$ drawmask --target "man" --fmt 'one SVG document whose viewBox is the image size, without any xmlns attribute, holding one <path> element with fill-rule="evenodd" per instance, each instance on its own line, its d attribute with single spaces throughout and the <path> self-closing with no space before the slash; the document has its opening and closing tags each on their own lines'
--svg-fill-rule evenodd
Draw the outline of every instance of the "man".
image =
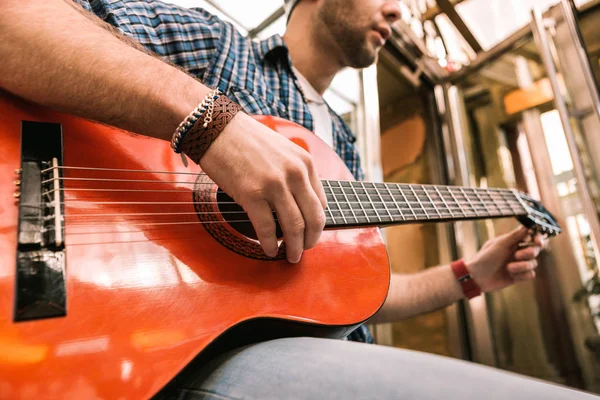
<svg viewBox="0 0 600 400">
<path fill-rule="evenodd" d="M 270 114 L 290 119 L 316 132 L 335 149 L 357 179 L 363 178 L 353 136 L 340 118 L 326 107 L 321 97 L 337 72 L 346 66 L 361 68 L 372 64 L 390 32 L 390 25 L 400 17 L 396 0 L 288 0 L 289 24 L 285 36 L 254 43 L 236 33 L 233 27 L 202 10 L 187 10 L 157 2 L 114 0 L 77 0 L 85 10 L 67 0 L 46 0 L 42 2 L 2 1 L 0 5 L 0 87 L 32 101 L 135 132 L 168 140 L 183 119 L 216 87 L 250 114 Z M 168 398 L 278 398 L 405 398 L 409 399 L 472 398 L 583 398 L 587 395 L 456 360 L 352 342 L 305 338 L 268 341 L 225 354 L 161 393 Z M 198 162 L 206 173 L 246 209 L 266 254 L 273 255 L 278 251 L 272 209 L 277 212 L 287 245 L 287 259 L 292 263 L 299 263 L 303 251 L 316 245 L 324 225 L 325 196 L 321 184 L 308 154 L 243 113 L 237 113 Z M 440 266 L 415 275 L 393 277 L 389 297 L 373 322 L 393 321 L 444 307 L 466 296 L 449 266 Z M 466 261 L 466 268 L 481 291 L 493 291 L 535 276 L 536 258 L 543 244 L 540 237 L 534 238 L 535 246 L 519 250 L 517 245 L 529 235 L 523 228 L 488 242 L 472 259 Z M 368 333 L 363 327 L 350 339 L 369 341 Z"/>
</svg>

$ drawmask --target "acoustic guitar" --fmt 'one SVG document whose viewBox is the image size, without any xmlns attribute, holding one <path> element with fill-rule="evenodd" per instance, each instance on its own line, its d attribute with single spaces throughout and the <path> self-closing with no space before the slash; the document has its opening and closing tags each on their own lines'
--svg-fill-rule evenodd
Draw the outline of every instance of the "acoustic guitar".
<svg viewBox="0 0 600 400">
<path fill-rule="evenodd" d="M 341 338 L 376 313 L 386 298 L 390 277 L 387 252 L 378 227 L 396 224 L 516 217 L 525 225 L 552 237 L 561 231 L 554 218 L 536 201 L 516 190 L 357 182 L 334 152 L 309 131 L 290 122 L 266 116 L 256 118 L 311 153 L 322 178 L 328 201 L 326 230 L 317 246 L 304 254 L 301 262 L 294 266 L 284 260 L 284 245 L 276 258 L 268 259 L 260 248 L 245 212 L 193 164 L 186 168 L 167 142 L 130 133 L 26 103 L 0 92 L 0 188 L 0 398 L 135 399 L 152 397 L 191 362 L 246 343 L 278 337 L 301 335 Z"/>
</svg>

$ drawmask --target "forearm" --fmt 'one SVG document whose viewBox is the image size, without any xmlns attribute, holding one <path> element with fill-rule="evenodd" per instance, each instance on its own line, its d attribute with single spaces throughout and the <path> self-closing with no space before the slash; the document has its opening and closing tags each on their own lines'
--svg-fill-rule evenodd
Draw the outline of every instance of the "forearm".
<svg viewBox="0 0 600 400">
<path fill-rule="evenodd" d="M 368 322 L 373 323 L 385 323 L 394 322 L 440 309 L 452 304 L 464 297 L 462 291 L 449 265 L 430 268 L 415 274 L 393 274 L 391 280 L 389 294 L 381 310 Z"/>
<path fill-rule="evenodd" d="M 110 27 L 94 17 L 88 17 L 76 5 L 60 0 L 25 2 L 18 0 L 2 0 L 0 6 L 0 87 L 30 101 L 124 129 L 168 140 L 176 127 L 207 93 L 209 89 L 184 72 L 143 51 L 125 43 L 110 32 Z"/>
</svg>

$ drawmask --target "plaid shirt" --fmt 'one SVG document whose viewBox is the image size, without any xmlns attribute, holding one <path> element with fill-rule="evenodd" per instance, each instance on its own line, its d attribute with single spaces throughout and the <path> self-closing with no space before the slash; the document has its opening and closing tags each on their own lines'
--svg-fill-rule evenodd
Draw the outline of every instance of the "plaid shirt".
<svg viewBox="0 0 600 400">
<path fill-rule="evenodd" d="M 275 35 L 263 41 L 254 41 L 241 35 L 234 26 L 200 8 L 188 9 L 156 1 L 122 0 L 75 0 L 79 4 L 139 43 L 152 52 L 181 67 L 210 87 L 217 88 L 242 107 L 246 113 L 277 116 L 294 122 L 313 131 L 313 120 L 297 79 L 291 68 L 291 61 L 288 50 L 281 36 Z M 333 147 L 358 181 L 364 178 L 357 149 L 354 144 L 355 136 L 339 115 L 330 109 L 333 134 Z M 372 342 L 369 331 L 363 326 L 348 337 L 352 340 Z"/>
</svg>

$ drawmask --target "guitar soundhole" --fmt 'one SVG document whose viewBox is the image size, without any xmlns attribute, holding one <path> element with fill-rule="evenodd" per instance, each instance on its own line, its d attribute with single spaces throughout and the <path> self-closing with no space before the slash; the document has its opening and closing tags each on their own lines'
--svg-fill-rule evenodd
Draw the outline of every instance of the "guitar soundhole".
<svg viewBox="0 0 600 400">
<path fill-rule="evenodd" d="M 217 188 L 207 175 L 199 174 L 194 187 L 193 196 L 194 205 L 199 220 L 210 235 L 221 244 L 236 253 L 250 258 L 262 260 L 283 260 L 286 256 L 286 247 L 284 242 L 280 244 L 276 257 L 269 257 L 265 254 L 257 240 L 255 231 L 244 210 L 234 202 L 232 198 Z M 279 238 L 283 237 L 281 230 L 277 226 L 277 234 Z"/>
<path fill-rule="evenodd" d="M 241 206 L 240 206 L 227 194 L 221 190 L 217 190 L 217 197 L 218 207 L 224 220 L 228 222 L 231 227 L 244 236 L 257 240 L 257 235 L 247 215 Z M 277 237 L 281 239 L 283 237 L 283 233 L 278 223 L 276 225 L 276 231 Z M 275 214 L 272 215 L 276 218 Z"/>
</svg>

